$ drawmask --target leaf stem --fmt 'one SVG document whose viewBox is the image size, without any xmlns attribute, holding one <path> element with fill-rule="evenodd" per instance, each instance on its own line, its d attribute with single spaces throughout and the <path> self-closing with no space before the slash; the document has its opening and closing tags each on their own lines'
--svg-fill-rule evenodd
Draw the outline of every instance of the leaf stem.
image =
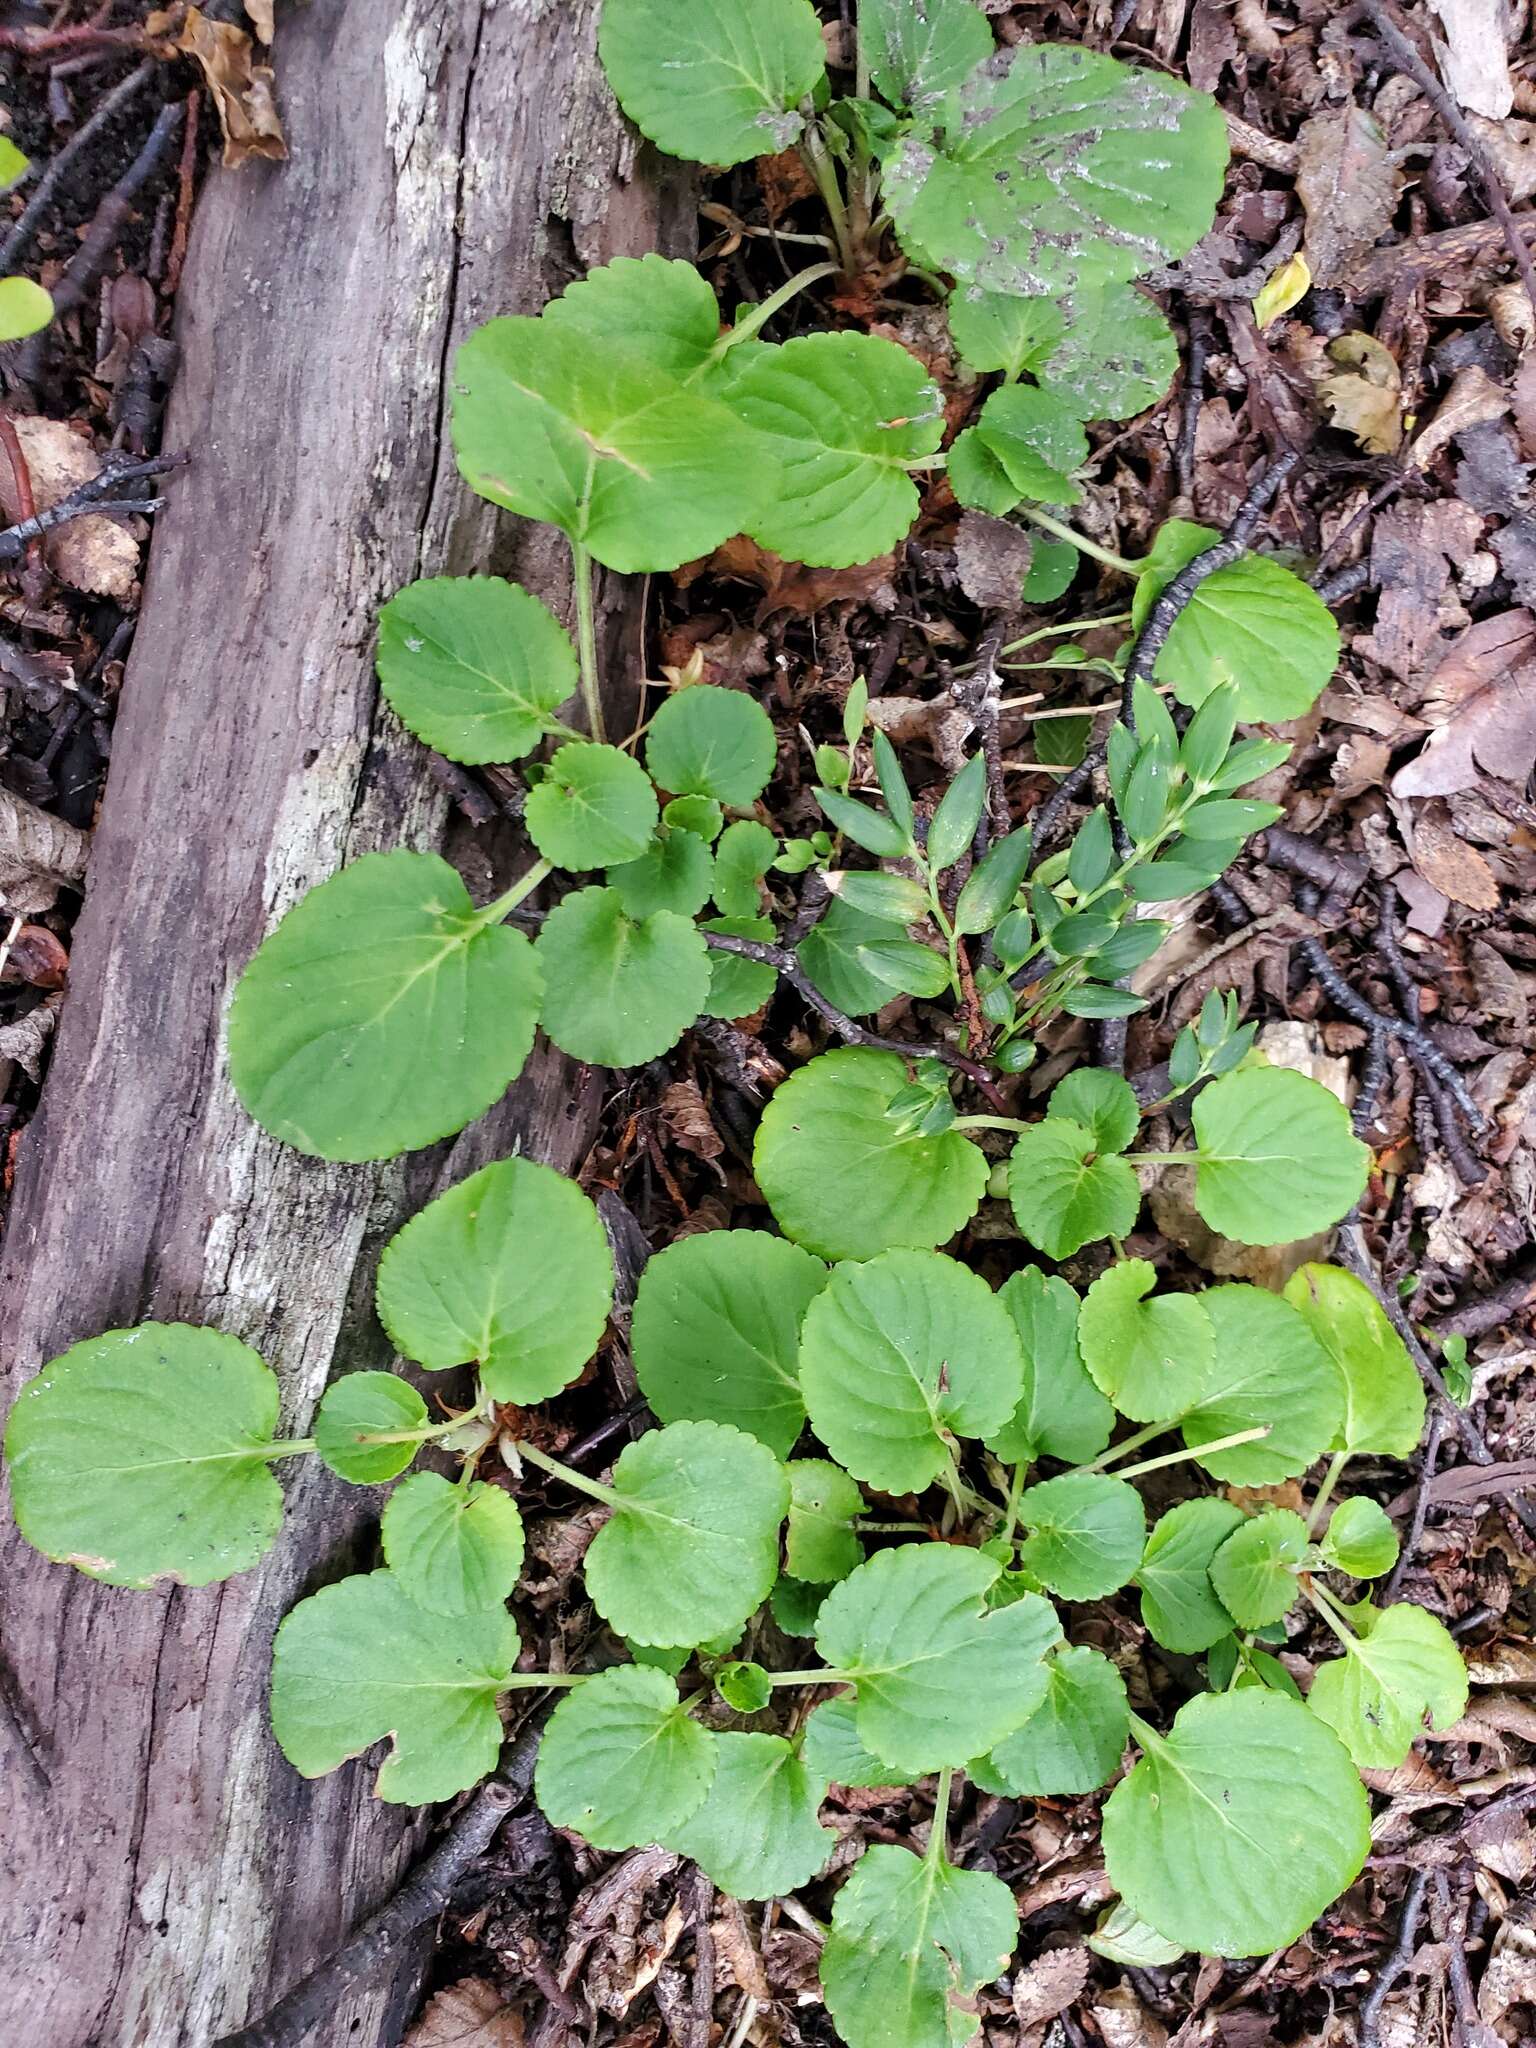
<svg viewBox="0 0 1536 2048">
<path fill-rule="evenodd" d="M 1018 509 L 1022 515 L 1036 525 L 1113 570 L 1133 578 L 1139 578 L 1142 572 L 1141 566 L 1103 547 L 1069 525 L 1032 505 L 1021 505 Z"/>
<path fill-rule="evenodd" d="M 1307 1525 L 1308 1539 L 1314 1537 L 1321 1523 L 1324 1511 L 1336 1487 L 1350 1456 L 1349 1451 L 1341 1451 L 1333 1455 L 1326 1473 L 1312 1504 Z"/>
<path fill-rule="evenodd" d="M 882 1534 L 927 1537 L 930 1533 L 929 1525 L 913 1522 L 881 1521 L 856 1518 L 852 1525 L 859 1534 Z"/>
<path fill-rule="evenodd" d="M 770 1674 L 770 1684 L 774 1687 L 789 1685 L 818 1685 L 855 1683 L 858 1674 L 833 1668 L 816 1668 L 774 1673 Z"/>
<path fill-rule="evenodd" d="M 553 870 L 553 863 L 546 859 L 537 861 L 506 891 L 477 913 L 481 929 L 501 922 L 539 886 Z"/>
<path fill-rule="evenodd" d="M 1131 1164 L 1197 1166 L 1203 1156 L 1197 1147 L 1182 1152 L 1138 1152 L 1126 1155 Z"/>
<path fill-rule="evenodd" d="M 1347 1651 L 1357 1646 L 1358 1638 L 1332 1600 L 1323 1590 L 1308 1579 L 1302 1578 L 1299 1582 L 1303 1596 L 1308 1599 Z"/>
<path fill-rule="evenodd" d="M 807 122 L 799 147 L 802 157 L 811 173 L 828 213 L 838 247 L 841 271 L 851 276 L 856 267 L 847 210 L 834 164 L 822 138 L 817 121 L 813 115 Z"/>
<path fill-rule="evenodd" d="M 584 1683 L 596 1673 L 561 1674 L 542 1672 L 538 1673 L 511 1673 L 498 1687 L 498 1692 L 529 1688 L 567 1688 Z"/>
<path fill-rule="evenodd" d="M 1118 1469 L 1117 1477 L 1127 1479 L 1182 1462 L 1196 1459 L 1206 1454 L 1266 1438 L 1271 1432 L 1272 1425 L 1261 1425 L 1175 1452 L 1171 1452 Z"/>
<path fill-rule="evenodd" d="M 934 1813 L 924 1860 L 925 1864 L 932 1865 L 947 1861 L 945 1851 L 953 1772 L 951 1767 L 945 1767 L 938 1773 Z"/>
<path fill-rule="evenodd" d="M 415 1429 L 386 1432 L 357 1432 L 354 1441 L 360 1445 L 387 1445 L 409 1443 L 424 1443 L 449 1434 L 463 1427 L 466 1417 L 461 1414 L 444 1422 Z"/>
<path fill-rule="evenodd" d="M 1177 1427 L 1179 1418 L 1175 1417 L 1146 1425 L 1119 1443 L 1108 1448 L 1094 1460 L 1084 1465 L 1072 1468 L 1074 1472 L 1092 1473 L 1102 1471 L 1111 1464 L 1139 1448 L 1145 1443 Z"/>
<path fill-rule="evenodd" d="M 1127 610 L 1097 617 L 1055 623 L 1037 628 L 1019 639 L 1005 644 L 997 650 L 1000 657 L 1019 652 L 1046 638 L 1068 636 L 1076 632 L 1128 623 L 1133 615 Z"/>
<path fill-rule="evenodd" d="M 317 1449 L 317 1440 L 313 1436 L 301 1439 L 271 1442 L 252 1451 L 249 1455 L 260 1460 L 269 1461 L 290 1456 L 314 1453 Z"/>
<path fill-rule="evenodd" d="M 956 1119 L 948 1128 L 958 1131 L 985 1129 L 999 1129 L 1021 1134 L 1032 1127 L 1028 1122 L 1012 1118 L 977 1114 Z"/>
<path fill-rule="evenodd" d="M 798 273 L 757 304 L 748 308 L 729 331 L 721 337 L 713 352 L 715 359 L 719 360 L 734 346 L 755 336 L 768 321 L 800 292 L 821 279 L 838 274 L 840 266 L 831 260 L 812 265 Z"/>
<path fill-rule="evenodd" d="M 1005 1519 L 999 1534 L 1002 1542 L 1011 1543 L 1018 1520 L 1019 1502 L 1026 1470 L 1026 1465 L 1022 1461 L 1011 1468 L 1005 1502 Z"/>
<path fill-rule="evenodd" d="M 613 1489 L 594 1480 L 555 1459 L 523 1440 L 515 1440 L 512 1447 L 520 1458 L 558 1479 L 576 1491 L 616 1508 L 625 1505 L 622 1497 Z"/>
<path fill-rule="evenodd" d="M 581 543 L 572 540 L 573 581 L 581 691 L 590 736 L 593 741 L 603 743 L 606 738 L 598 676 L 591 552 Z"/>
</svg>

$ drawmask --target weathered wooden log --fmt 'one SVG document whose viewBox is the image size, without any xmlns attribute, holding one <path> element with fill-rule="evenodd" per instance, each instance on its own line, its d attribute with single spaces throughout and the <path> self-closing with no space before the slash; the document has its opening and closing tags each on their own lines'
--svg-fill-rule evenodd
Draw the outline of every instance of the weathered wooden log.
<svg viewBox="0 0 1536 2048">
<path fill-rule="evenodd" d="M 686 242 L 689 194 L 637 162 L 594 57 L 597 0 L 317 0 L 284 16 L 277 54 L 292 161 L 214 175 L 198 208 L 178 318 L 184 361 L 165 431 L 194 457 L 157 529 L 51 1076 L 23 1144 L 0 1286 L 10 1385 L 82 1335 L 150 1317 L 206 1322 L 253 1342 L 280 1374 L 295 1434 L 338 1369 L 390 1363 L 368 1305 L 380 1240 L 436 1188 L 518 1148 L 570 1168 L 594 1130 L 596 1084 L 546 1050 L 501 1104 L 452 1146 L 379 1168 L 331 1168 L 283 1149 L 251 1126 L 228 1086 L 221 1027 L 235 976 L 276 914 L 342 862 L 376 847 L 441 844 L 452 832 L 421 752 L 379 705 L 370 657 L 377 606 L 414 574 L 496 566 L 568 607 L 563 545 L 495 515 L 460 486 L 447 442 L 445 375 L 455 340 L 491 311 L 534 311 L 586 264 Z M 5 1823 L 0 1832 L 0 2039 L 68 2048 L 198 2048 L 267 2006 L 390 1893 L 422 1841 L 420 1819 L 376 1804 L 362 1766 L 309 1786 L 283 1760 L 265 1727 L 268 1650 L 279 1617 L 302 1592 L 369 1561 L 377 1500 L 307 1466 L 289 1479 L 286 1533 L 265 1566 L 220 1588 L 133 1594 L 43 1562 L 7 1528 L 0 1565 Z M 375 1986 L 330 2018 L 323 2040 L 366 2048 L 397 2039 L 415 1983 Z M 638 659 L 634 592 L 603 592 L 603 644 L 616 724 Z M 482 842 L 461 861 L 473 891 L 499 882 Z"/>
</svg>

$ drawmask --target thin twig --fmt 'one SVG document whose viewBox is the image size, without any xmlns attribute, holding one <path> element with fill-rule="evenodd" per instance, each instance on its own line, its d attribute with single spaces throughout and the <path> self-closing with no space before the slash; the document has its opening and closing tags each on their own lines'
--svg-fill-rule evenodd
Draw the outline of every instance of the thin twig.
<svg viewBox="0 0 1536 2048">
<path fill-rule="evenodd" d="M 1421 1462 L 1420 1473 L 1408 1530 L 1400 1546 L 1398 1557 L 1383 1590 L 1381 1605 L 1388 1606 L 1395 1600 L 1402 1581 L 1417 1555 L 1422 1539 L 1430 1501 L 1430 1496 L 1446 1426 L 1446 1410 L 1437 1405 L 1431 1412 Z"/>
<path fill-rule="evenodd" d="M 102 200 L 85 237 L 52 291 L 56 317 L 82 302 L 91 288 L 102 264 L 115 247 L 138 192 L 154 172 L 184 119 L 185 109 L 179 101 L 163 107 L 143 145 L 126 172 Z"/>
<path fill-rule="evenodd" d="M 1396 1944 L 1378 1969 L 1377 1976 L 1359 2009 L 1359 2028 L 1360 2048 L 1380 2048 L 1380 2020 L 1385 2000 L 1407 1967 L 1417 1947 L 1417 1931 L 1422 1912 L 1429 1873 L 1416 1871 L 1410 1878 L 1404 1899 Z"/>
<path fill-rule="evenodd" d="M 1175 452 L 1175 475 L 1179 497 L 1193 506 L 1197 437 L 1204 392 L 1205 370 L 1211 343 L 1210 316 L 1204 309 L 1192 309 L 1189 316 L 1189 339 L 1181 407 L 1180 426 Z"/>
<path fill-rule="evenodd" d="M 42 512 L 26 516 L 0 532 L 0 564 L 12 561 L 23 555 L 28 543 L 58 526 L 83 515 L 116 516 L 153 513 L 161 508 L 163 501 L 158 498 L 118 499 L 108 495 L 124 484 L 167 473 L 185 464 L 190 459 L 185 452 L 173 452 L 141 460 L 124 458 L 119 452 L 107 451 L 101 473 Z M 0 423 L 0 439 L 4 439 L 5 427 Z"/>
<path fill-rule="evenodd" d="M 694 1930 L 694 1958 L 688 2048 L 708 2048 L 712 2032 L 715 1983 L 715 1947 L 711 1924 L 715 1893 L 714 1885 L 702 1870 L 694 1865 L 686 1887 Z"/>
<path fill-rule="evenodd" d="M 0 273 L 11 273 L 28 247 L 62 179 L 79 155 L 143 89 L 160 68 L 154 59 L 146 59 L 105 96 L 92 114 L 44 168 L 23 209 L 0 248 Z"/>
</svg>

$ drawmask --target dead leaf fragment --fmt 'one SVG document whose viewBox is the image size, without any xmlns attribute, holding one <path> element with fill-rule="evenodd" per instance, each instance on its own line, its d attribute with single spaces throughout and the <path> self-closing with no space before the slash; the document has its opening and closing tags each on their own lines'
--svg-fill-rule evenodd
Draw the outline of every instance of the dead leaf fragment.
<svg viewBox="0 0 1536 2048">
<path fill-rule="evenodd" d="M 1414 467 L 1423 469 L 1452 438 L 1476 426 L 1504 418 L 1511 408 L 1511 393 L 1488 376 L 1479 365 L 1473 364 L 1461 371 L 1425 428 L 1416 436 L 1408 456 Z"/>
<path fill-rule="evenodd" d="M 1444 895 L 1477 911 L 1497 910 L 1500 900 L 1498 885 L 1486 859 L 1454 832 L 1446 806 L 1437 799 L 1427 804 L 1414 822 L 1411 856 L 1417 872 Z"/>
<path fill-rule="evenodd" d="M 270 46 L 273 42 L 275 30 L 274 13 L 275 0 L 245 0 L 245 10 L 255 29 L 258 38 L 264 44 Z"/>
<path fill-rule="evenodd" d="M 90 835 L 39 809 L 13 793 L 0 788 L 0 896 L 10 910 L 30 917 L 53 906 L 60 887 L 81 887 L 90 851 Z"/>
<path fill-rule="evenodd" d="M 1398 797 L 1447 795 L 1476 787 L 1480 771 L 1522 786 L 1536 764 L 1536 661 L 1532 661 L 1531 613 L 1518 608 L 1470 625 L 1435 671 L 1423 711 L 1437 726 L 1420 753 L 1396 772 L 1391 788 Z"/>
<path fill-rule="evenodd" d="M 520 2015 L 505 2005 L 494 1985 L 484 1978 L 468 1978 L 435 1994 L 405 2039 L 404 2048 L 522 2048 L 524 2029 Z"/>
<path fill-rule="evenodd" d="M 742 535 L 729 539 L 708 558 L 684 565 L 674 576 L 679 587 L 685 588 L 705 571 L 758 584 L 765 594 L 754 617 L 757 625 L 776 612 L 787 610 L 806 617 L 839 599 L 864 602 L 882 615 L 893 610 L 897 600 L 890 580 L 895 558 L 889 554 L 846 568 L 819 568 L 786 561 Z"/>
<path fill-rule="evenodd" d="M 55 993 L 11 1024 L 0 1027 L 0 1062 L 12 1061 L 19 1065 L 34 1084 L 40 1082 L 42 1055 L 52 1035 L 63 999 L 62 993 Z"/>
<path fill-rule="evenodd" d="M 7 941 L 0 938 L 0 981 L 23 983 L 40 989 L 57 990 L 64 988 L 68 971 L 68 954 L 58 937 L 44 925 L 24 922 Z"/>
<path fill-rule="evenodd" d="M 961 588 L 970 601 L 986 612 L 1014 612 L 1020 604 L 1022 583 L 1031 563 L 1032 545 L 1028 535 L 1007 521 L 970 508 L 961 513 L 956 540 L 956 566 Z"/>
<path fill-rule="evenodd" d="M 1445 41 L 1434 37 L 1434 46 L 1444 83 L 1466 111 L 1498 120 L 1512 112 L 1513 88 L 1507 53 L 1507 13 L 1505 0 L 1431 0 L 1445 30 Z"/>
<path fill-rule="evenodd" d="M 1015 1975 L 1012 1994 L 1015 2017 L 1021 2027 L 1038 2026 L 1055 2018 L 1070 2007 L 1080 1995 L 1088 1980 L 1092 1958 L 1084 1947 L 1047 1951 Z"/>
<path fill-rule="evenodd" d="M 1168 2041 L 1167 2029 L 1137 1998 L 1129 1986 L 1121 1985 L 1105 1993 L 1089 2010 L 1106 2048 L 1165 2048 Z"/>
<path fill-rule="evenodd" d="M 1395 452 L 1402 440 L 1401 385 L 1399 366 L 1388 348 L 1368 334 L 1352 333 L 1338 337 L 1329 346 L 1327 356 L 1337 367 L 1318 381 L 1318 396 L 1331 424 L 1353 435 L 1364 451 L 1385 454 Z"/>
<path fill-rule="evenodd" d="M 1327 287 L 1350 286 L 1360 266 L 1392 224 L 1400 182 L 1381 124 L 1369 110 L 1354 106 L 1314 113 L 1303 125 L 1297 138 L 1298 158 L 1296 190 L 1307 216 L 1303 250 L 1314 284 Z"/>
<path fill-rule="evenodd" d="M 139 540 L 122 520 L 91 513 L 50 531 L 43 541 L 44 556 L 54 575 L 77 590 L 125 601 L 134 596 L 139 568 Z M 36 510 L 48 510 L 82 485 L 97 479 L 103 462 L 89 440 L 63 421 L 29 415 L 14 417 L 13 424 L 28 468 Z M 0 454 L 0 501 L 9 520 L 20 518 L 19 500 L 9 465 Z"/>
<path fill-rule="evenodd" d="M 254 46 L 249 33 L 233 24 L 211 21 L 194 4 L 165 48 L 190 57 L 199 64 L 218 111 L 224 139 L 223 164 L 233 169 L 253 158 L 274 161 L 286 160 L 288 152 L 275 101 L 273 68 L 254 61 Z M 167 36 L 175 18 L 167 11 L 149 17 L 145 27 L 151 36 Z M 264 5 L 270 13 L 271 0 L 257 0 L 258 9 Z M 259 12 L 252 17 L 261 28 Z"/>
</svg>

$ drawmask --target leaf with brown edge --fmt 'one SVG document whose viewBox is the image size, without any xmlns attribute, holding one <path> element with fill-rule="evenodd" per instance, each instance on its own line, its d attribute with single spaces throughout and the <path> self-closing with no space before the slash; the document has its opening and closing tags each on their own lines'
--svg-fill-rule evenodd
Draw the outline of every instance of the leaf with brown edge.
<svg viewBox="0 0 1536 2048">
<path fill-rule="evenodd" d="M 198 6 L 190 6 L 168 46 L 169 52 L 189 56 L 199 65 L 218 112 L 224 139 L 223 164 L 234 169 L 253 158 L 270 161 L 285 161 L 288 151 L 274 96 L 274 74 L 270 66 L 253 62 L 254 46 L 249 33 L 231 24 L 209 19 Z M 174 16 L 167 10 L 148 19 L 145 30 L 152 36 L 164 36 L 174 25 Z"/>
</svg>

